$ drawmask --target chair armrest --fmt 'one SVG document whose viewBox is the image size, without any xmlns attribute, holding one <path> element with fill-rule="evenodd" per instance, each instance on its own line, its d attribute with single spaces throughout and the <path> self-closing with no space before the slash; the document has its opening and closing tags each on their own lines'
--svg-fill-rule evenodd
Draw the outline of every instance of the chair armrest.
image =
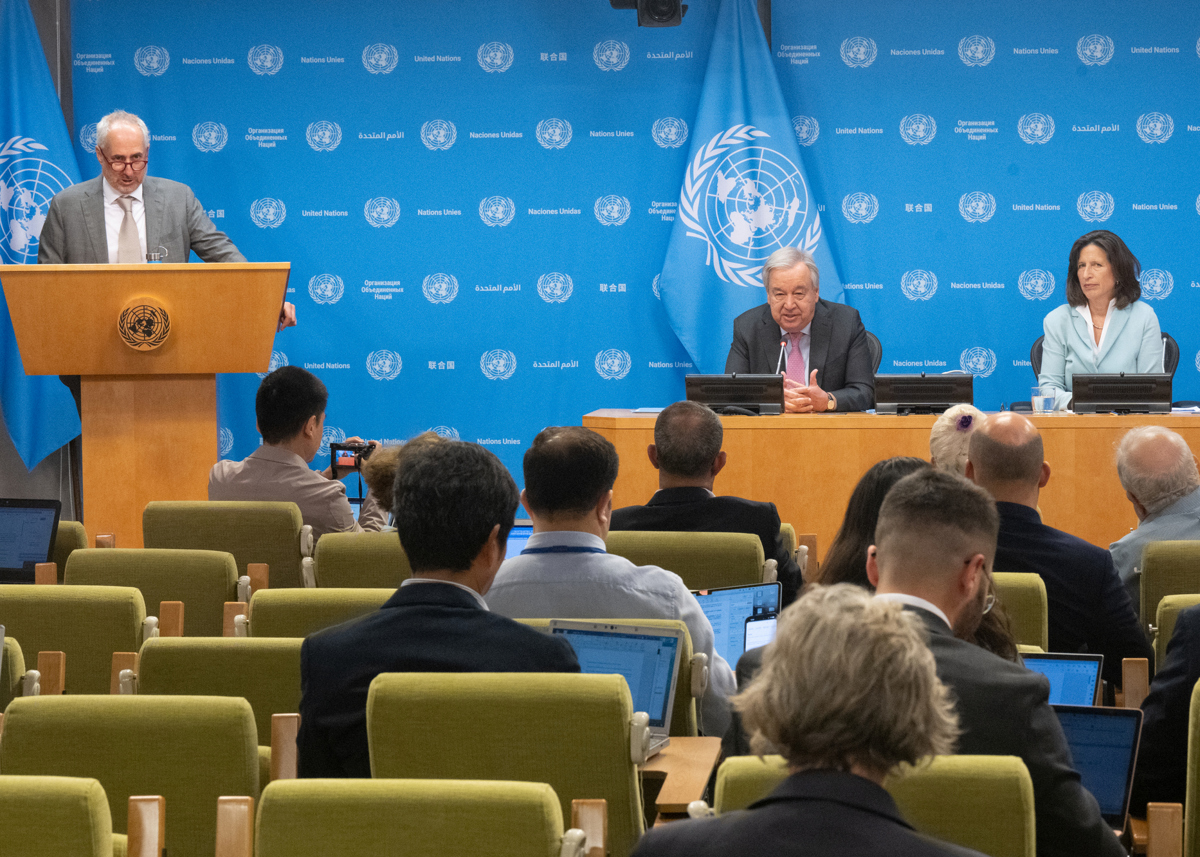
<svg viewBox="0 0 1200 857">
<path fill-rule="evenodd" d="M 645 763 L 649 755 L 649 742 L 650 738 L 649 727 L 649 715 L 645 712 L 634 712 L 630 722 L 630 753 L 632 762 L 636 765 L 641 765 Z"/>
<path fill-rule="evenodd" d="M 161 796 L 131 796 L 129 799 L 127 837 L 127 857 L 161 857 L 165 844 L 165 799 Z"/>
<path fill-rule="evenodd" d="M 248 608 L 247 603 L 242 601 L 224 602 L 223 625 L 223 636 L 228 637 L 245 636 L 237 634 L 238 626 L 236 621 L 237 617 L 246 615 Z"/>
<path fill-rule="evenodd" d="M 695 653 L 691 660 L 691 685 L 690 692 L 693 698 L 698 699 L 703 697 L 707 689 L 709 681 L 709 665 L 708 656 L 703 653 Z"/>
<path fill-rule="evenodd" d="M 253 842 L 254 799 L 250 797 L 219 797 L 217 809 L 215 857 L 252 857 Z"/>
<path fill-rule="evenodd" d="M 161 601 L 159 609 L 159 635 L 165 637 L 182 637 L 184 633 L 184 601 Z"/>
<path fill-rule="evenodd" d="M 607 852 L 607 804 L 605 799 L 573 799 L 572 804 L 571 829 L 584 831 L 586 844 L 584 854 L 588 857 L 604 857 Z M 566 844 L 564 835 L 564 849 Z"/>
<path fill-rule="evenodd" d="M 302 586 L 305 588 L 316 588 L 317 584 L 314 560 L 310 557 L 305 557 L 301 559 L 301 570 Z"/>
<path fill-rule="evenodd" d="M 300 530 L 299 537 L 299 547 L 301 557 L 313 557 L 314 553 L 315 539 L 313 535 L 313 529 L 311 525 L 303 525 Z"/>
<path fill-rule="evenodd" d="M 62 695 L 65 687 L 65 653 L 58 651 L 43 651 L 38 653 L 37 661 L 39 674 L 40 695 Z"/>
<path fill-rule="evenodd" d="M 1125 658 L 1122 662 L 1122 676 L 1123 708 L 1140 708 L 1149 691 L 1148 660 L 1144 658 Z"/>
<path fill-rule="evenodd" d="M 298 762 L 297 739 L 300 720 L 300 714 L 273 714 L 272 718 L 271 741 L 271 762 L 270 777 L 271 781 L 282 779 L 296 779 L 298 774 Z"/>
<path fill-rule="evenodd" d="M 762 569 L 762 583 L 772 583 L 778 581 L 778 563 L 774 558 L 765 560 Z"/>
<path fill-rule="evenodd" d="M 122 678 L 126 672 L 132 673 L 134 684 L 132 692 L 136 692 L 136 677 L 139 666 L 140 654 L 135 652 L 115 652 L 112 657 L 112 663 L 110 675 L 110 694 L 118 694 L 126 692 L 122 687 Z"/>
<path fill-rule="evenodd" d="M 1147 805 L 1147 825 L 1146 851 L 1147 857 L 1180 857 L 1183 853 L 1183 806 L 1178 803 L 1160 803 L 1152 802 Z"/>
<path fill-rule="evenodd" d="M 26 671 L 21 680 L 21 696 L 24 697 L 40 696 L 40 672 L 35 669 Z"/>
<path fill-rule="evenodd" d="M 57 570 L 57 566 L 55 562 L 35 563 L 35 585 L 57 585 L 58 581 Z"/>
<path fill-rule="evenodd" d="M 269 565 L 266 563 L 247 563 L 247 574 L 250 584 L 250 595 L 260 590 L 269 588 Z"/>
<path fill-rule="evenodd" d="M 114 548 L 116 547 L 114 534 L 108 533 L 110 534 L 97 534 L 95 538 L 95 548 Z"/>
<path fill-rule="evenodd" d="M 715 816 L 715 811 L 703 800 L 694 800 L 687 805 L 687 814 L 689 818 L 695 819 Z"/>
</svg>

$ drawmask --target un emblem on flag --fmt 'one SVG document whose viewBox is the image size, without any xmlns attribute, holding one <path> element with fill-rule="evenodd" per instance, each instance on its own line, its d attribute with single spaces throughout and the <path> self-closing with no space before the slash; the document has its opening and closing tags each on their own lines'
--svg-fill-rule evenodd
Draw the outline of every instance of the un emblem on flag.
<svg viewBox="0 0 1200 857">
<path fill-rule="evenodd" d="M 1145 143 L 1164 143 L 1173 135 L 1174 125 L 1172 117 L 1167 114 L 1155 112 L 1140 115 L 1135 126 L 1139 136 Z"/>
<path fill-rule="evenodd" d="M 286 217 L 286 207 L 282 201 L 274 198 L 262 198 L 254 201 L 251 206 L 250 215 L 253 222 L 261 228 L 277 228 L 283 223 Z"/>
<path fill-rule="evenodd" d="M 456 138 L 456 126 L 451 122 L 444 120 L 431 120 L 422 125 L 420 135 L 423 144 L 430 150 L 447 150 L 454 145 Z"/>
<path fill-rule="evenodd" d="M 872 39 L 864 37 L 853 37 L 845 40 L 841 43 L 840 50 L 841 57 L 847 66 L 854 68 L 865 68 L 870 66 L 877 57 L 877 45 Z"/>
<path fill-rule="evenodd" d="M 514 374 L 516 367 L 516 359 L 513 352 L 501 349 L 492 349 L 481 355 L 480 366 L 482 372 L 489 380 L 506 380 Z"/>
<path fill-rule="evenodd" d="M 337 303 L 344 294 L 344 284 L 342 279 L 338 276 L 326 273 L 313 276 L 308 283 L 308 292 L 315 303 L 323 305 L 331 305 Z"/>
<path fill-rule="evenodd" d="M 1114 213 L 1115 205 L 1112 195 L 1106 192 L 1096 191 L 1082 193 L 1077 200 L 1077 211 L 1085 221 L 1094 222 L 1104 222 Z"/>
<path fill-rule="evenodd" d="M 926 145 L 934 139 L 937 130 L 935 121 L 931 116 L 924 114 L 913 114 L 904 117 L 900 123 L 900 135 L 905 142 L 911 145 Z"/>
<path fill-rule="evenodd" d="M 976 223 L 987 222 L 995 214 L 996 204 L 994 196 L 988 193 L 980 192 L 970 192 L 960 196 L 959 207 L 960 214 L 967 222 Z"/>
<path fill-rule="evenodd" d="M 958 47 L 958 54 L 962 62 L 969 67 L 980 67 L 988 65 L 994 57 L 995 51 L 994 41 L 990 38 L 977 35 L 973 35 L 960 40 Z"/>
<path fill-rule="evenodd" d="M 631 368 L 632 362 L 629 353 L 623 350 L 615 349 L 607 349 L 597 353 L 594 363 L 596 370 L 600 376 L 606 380 L 618 380 L 627 376 Z"/>
<path fill-rule="evenodd" d="M 385 349 L 371 352 L 367 355 L 366 366 L 368 373 L 375 381 L 394 380 L 400 373 L 402 369 L 402 359 L 397 352 Z"/>
<path fill-rule="evenodd" d="M 657 120 L 652 124 L 651 135 L 656 144 L 663 148 L 677 148 L 687 141 L 689 132 L 687 124 L 683 119 L 674 117 L 665 117 Z"/>
<path fill-rule="evenodd" d="M 1055 130 L 1055 125 L 1052 117 L 1041 112 L 1022 115 L 1018 121 L 1018 134 L 1023 141 L 1029 144 L 1044 144 L 1052 138 Z"/>
<path fill-rule="evenodd" d="M 161 346 L 167 339 L 170 332 L 170 321 L 168 312 L 160 301 L 151 297 L 143 296 L 129 300 L 118 315 L 118 332 L 123 342 L 132 349 L 143 352 L 153 350 Z"/>
<path fill-rule="evenodd" d="M 501 73 L 511 67 L 514 57 L 513 50 L 509 44 L 496 42 L 489 42 L 480 46 L 477 52 L 477 59 L 479 64 L 487 73 Z"/>
<path fill-rule="evenodd" d="M 593 51 L 593 59 L 598 68 L 604 71 L 618 71 L 625 68 L 630 58 L 629 48 L 626 43 L 614 40 L 606 40 L 596 44 Z"/>
<path fill-rule="evenodd" d="M 39 158 L 22 156 L 32 152 L 46 150 L 45 146 L 28 137 L 10 138 L 0 149 L 0 261 L 16 264 L 35 264 L 37 260 L 39 237 L 53 196 L 73 183 L 69 177 L 52 162 Z"/>
<path fill-rule="evenodd" d="M 200 152 L 217 152 L 222 150 L 227 143 L 228 137 L 226 126 L 215 122 L 203 122 L 194 126 L 192 133 L 192 141 Z"/>
<path fill-rule="evenodd" d="M 492 196 L 481 200 L 479 207 L 479 213 L 481 220 L 489 226 L 503 227 L 509 224 L 515 215 L 515 206 L 512 200 L 506 197 Z"/>
<path fill-rule="evenodd" d="M 430 427 L 429 431 L 431 431 L 440 437 L 449 440 L 460 440 L 460 434 L 456 428 L 444 425 Z"/>
<path fill-rule="evenodd" d="M 447 304 L 453 301 L 458 293 L 459 286 L 456 278 L 452 275 L 444 273 L 436 273 L 424 277 L 422 288 L 424 296 L 433 304 Z"/>
<path fill-rule="evenodd" d="M 265 44 L 252 48 L 248 54 L 248 63 L 252 71 L 258 75 L 274 75 L 282 68 L 284 61 L 283 51 L 278 47 Z"/>
<path fill-rule="evenodd" d="M 547 149 L 561 149 L 570 143 L 572 136 L 572 127 L 567 120 L 553 118 L 540 121 L 536 127 L 536 137 L 540 145 Z"/>
<path fill-rule="evenodd" d="M 1094 66 L 1105 65 L 1111 60 L 1114 54 L 1114 45 L 1112 39 L 1102 35 L 1095 34 L 1079 38 L 1077 44 L 1077 54 L 1079 58 L 1085 65 Z"/>
<path fill-rule="evenodd" d="M 368 223 L 374 227 L 391 227 L 398 221 L 401 211 L 400 205 L 396 199 L 384 197 L 377 197 L 367 201 L 364 207 L 364 216 Z"/>
<path fill-rule="evenodd" d="M 373 74 L 389 74 L 395 69 L 398 63 L 398 53 L 396 48 L 390 44 L 379 43 L 366 46 L 363 51 L 362 62 L 367 71 Z"/>
<path fill-rule="evenodd" d="M 960 366 L 963 371 L 979 377 L 988 377 L 993 373 L 997 365 L 997 357 L 993 350 L 983 347 L 973 347 L 964 350 L 960 356 Z"/>
<path fill-rule="evenodd" d="M 144 76 L 162 76 L 170 65 L 170 58 L 167 50 L 159 46 L 149 45 L 140 48 L 135 52 L 134 59 L 135 68 Z"/>
<path fill-rule="evenodd" d="M 1143 298 L 1151 300 L 1159 300 L 1168 297 L 1172 292 L 1174 283 L 1172 274 L 1168 271 L 1160 269 L 1143 270 L 1139 279 Z"/>
<path fill-rule="evenodd" d="M 569 275 L 556 272 L 552 272 L 541 276 L 538 280 L 537 289 L 539 295 L 546 303 L 563 303 L 567 301 L 573 292 L 573 280 Z"/>
<path fill-rule="evenodd" d="M 1018 288 L 1022 296 L 1029 300 L 1045 300 L 1049 298 L 1055 289 L 1055 278 L 1051 272 L 1041 269 L 1031 269 L 1022 272 L 1018 279 Z"/>
<path fill-rule="evenodd" d="M 905 272 L 901 279 L 901 289 L 906 298 L 914 301 L 921 300 L 929 300 L 936 292 L 938 283 L 937 278 L 931 271 L 916 269 Z"/>
<path fill-rule="evenodd" d="M 319 121 L 310 124 L 306 130 L 306 139 L 311 148 L 316 151 L 332 151 L 336 149 L 342 140 L 342 131 L 337 123 L 326 121 Z"/>
<path fill-rule="evenodd" d="M 800 115 L 792 118 L 792 124 L 799 144 L 803 146 L 810 146 L 818 140 L 820 130 L 818 121 L 813 117 Z"/>
<path fill-rule="evenodd" d="M 265 378 L 267 374 L 283 366 L 290 365 L 287 356 L 284 352 L 272 350 L 267 372 L 263 373 L 256 373 L 260 379 Z"/>
<path fill-rule="evenodd" d="M 874 195 L 859 192 L 845 196 L 842 202 L 842 213 L 849 222 L 859 224 L 870 223 L 878 214 L 878 200 Z"/>
<path fill-rule="evenodd" d="M 597 219 L 601 224 L 609 226 L 625 224 L 631 212 L 631 207 L 628 199 L 624 197 L 615 195 L 606 195 L 597 199 L 594 204 L 594 213 Z"/>
</svg>

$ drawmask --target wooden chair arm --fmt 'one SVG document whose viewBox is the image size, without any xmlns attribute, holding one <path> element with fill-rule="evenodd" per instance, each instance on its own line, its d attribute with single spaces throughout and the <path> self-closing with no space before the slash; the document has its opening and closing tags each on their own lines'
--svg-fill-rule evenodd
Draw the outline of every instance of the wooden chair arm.
<svg viewBox="0 0 1200 857">
<path fill-rule="evenodd" d="M 57 565 L 53 562 L 35 563 L 35 585 L 57 585 L 58 581 L 57 570 Z"/>
<path fill-rule="evenodd" d="M 607 804 L 605 799 L 573 799 L 572 804 L 572 814 L 570 827 L 583 830 L 587 838 L 585 857 L 605 857 L 607 850 Z"/>
<path fill-rule="evenodd" d="M 1149 691 L 1148 659 L 1143 658 L 1125 658 L 1122 662 L 1122 680 L 1123 708 L 1140 708 Z"/>
<path fill-rule="evenodd" d="M 797 534 L 797 546 L 805 546 L 808 548 L 807 557 L 807 563 L 804 576 L 805 582 L 814 579 L 819 569 L 819 563 L 817 557 L 817 535 L 812 533 L 805 533 L 803 534 Z"/>
<path fill-rule="evenodd" d="M 1178 803 L 1160 803 L 1150 802 L 1147 807 L 1147 825 L 1146 851 L 1147 857 L 1183 857 L 1183 806 Z"/>
<path fill-rule="evenodd" d="M 184 633 L 184 601 L 161 601 L 159 609 L 159 636 L 166 637 L 182 637 Z"/>
<path fill-rule="evenodd" d="M 297 739 L 300 722 L 300 714 L 272 714 L 270 780 L 298 778 L 298 762 Z"/>
<path fill-rule="evenodd" d="M 237 636 L 235 623 L 236 617 L 246 615 L 248 611 L 248 606 L 244 601 L 224 602 L 223 627 L 223 637 L 233 637 Z"/>
<path fill-rule="evenodd" d="M 165 799 L 161 796 L 131 796 L 129 800 L 127 836 L 127 857 L 160 857 L 163 853 L 165 842 Z"/>
<path fill-rule="evenodd" d="M 97 534 L 95 538 L 95 548 L 115 548 L 115 534 Z"/>
<path fill-rule="evenodd" d="M 269 588 L 269 565 L 266 563 L 247 563 L 247 575 L 250 579 L 251 589 L 251 595 L 261 589 L 265 589 Z"/>
<path fill-rule="evenodd" d="M 37 668 L 40 674 L 40 695 L 62 695 L 65 687 L 65 653 L 58 651 L 43 651 L 38 653 L 37 662 Z"/>
<path fill-rule="evenodd" d="M 252 857 L 253 842 L 254 799 L 250 797 L 219 797 L 217 809 L 215 857 Z"/>
<path fill-rule="evenodd" d="M 120 675 L 123 670 L 127 669 L 131 670 L 136 674 L 138 670 L 140 657 L 139 653 L 133 652 L 114 652 L 112 658 L 110 677 L 110 694 L 115 695 L 120 694 Z"/>
</svg>

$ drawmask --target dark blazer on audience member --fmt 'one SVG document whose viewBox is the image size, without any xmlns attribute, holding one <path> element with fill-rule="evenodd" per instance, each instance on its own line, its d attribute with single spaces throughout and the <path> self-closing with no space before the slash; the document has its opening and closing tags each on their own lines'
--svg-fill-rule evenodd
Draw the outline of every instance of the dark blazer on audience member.
<svg viewBox="0 0 1200 857">
<path fill-rule="evenodd" d="M 778 578 L 782 586 L 783 606 L 793 602 L 801 582 L 799 570 L 791 553 L 787 550 L 779 533 L 780 519 L 774 503 L 752 501 L 732 496 L 711 497 L 706 489 L 693 487 L 659 489 L 646 505 L 626 507 L 612 511 L 611 530 L 712 532 L 746 533 L 756 535 L 762 543 L 765 557 L 777 559 L 778 565 Z"/>
<path fill-rule="evenodd" d="M 1184 803 L 1186 790 L 1187 752 L 1190 707 L 1193 690 L 1200 679 L 1200 605 L 1180 612 L 1167 648 L 1165 660 L 1155 675 L 1149 693 L 1142 706 L 1144 717 L 1130 812 L 1140 815 L 1144 814 L 1147 801 Z"/>
<path fill-rule="evenodd" d="M 378 611 L 308 636 L 301 648 L 301 721 L 298 739 L 299 777 L 370 777 L 365 711 L 369 685 L 376 675 L 385 672 L 579 672 L 580 666 L 569 643 L 483 609 L 469 592 L 442 582 L 420 582 L 401 587 Z"/>
<path fill-rule="evenodd" d="M 829 770 L 810 770 L 791 775 L 770 794 L 746 810 L 728 813 L 716 818 L 674 822 L 648 830 L 634 852 L 634 857 L 719 857 L 758 854 L 794 857 L 983 857 L 977 852 L 935 840 L 918 833 L 902 818 L 891 796 L 879 785 L 853 774 Z"/>
<path fill-rule="evenodd" d="M 1147 658 L 1153 663 L 1153 650 L 1141 628 L 1127 591 L 1116 572 L 1110 552 L 1077 537 L 1043 524 L 1037 510 L 1021 504 L 998 502 L 1000 526 L 994 571 L 1036 573 L 1043 579 L 1047 590 L 1050 651 L 1072 653 L 1084 651 L 1104 655 L 1104 678 L 1114 686 L 1121 685 L 1122 658 Z"/>
<path fill-rule="evenodd" d="M 818 369 L 817 385 L 837 398 L 837 411 L 862 411 L 874 407 L 874 369 L 865 329 L 858 312 L 849 306 L 819 299 L 810 328 L 810 354 L 806 374 Z M 765 304 L 740 314 L 734 321 L 733 339 L 725 368 L 726 373 L 775 374 L 778 367 L 781 337 L 780 327 L 771 314 L 769 305 Z"/>
</svg>

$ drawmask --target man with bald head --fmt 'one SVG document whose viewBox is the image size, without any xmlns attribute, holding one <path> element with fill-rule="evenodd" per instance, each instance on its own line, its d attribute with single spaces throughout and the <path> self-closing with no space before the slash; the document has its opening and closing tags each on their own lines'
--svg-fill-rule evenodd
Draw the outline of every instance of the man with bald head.
<svg viewBox="0 0 1200 857">
<path fill-rule="evenodd" d="M 1130 430 L 1122 439 L 1117 450 L 1117 470 L 1122 484 L 1139 520 L 1137 528 L 1111 545 L 1110 550 L 1116 568 L 1129 593 L 1134 609 L 1138 609 L 1140 593 L 1137 571 L 1140 567 L 1144 546 L 1155 541 L 1200 539 L 1200 478 L 1195 457 L 1184 439 L 1175 432 L 1160 426 L 1143 426 Z"/>
<path fill-rule="evenodd" d="M 1030 420 L 1017 413 L 1002 413 L 987 417 L 971 437 L 965 474 L 995 499 L 1000 521 L 995 567 L 996 571 L 1036 573 L 1043 579 L 1047 590 L 1050 651 L 1067 653 L 1086 652 L 1104 655 L 1103 677 L 1114 687 L 1120 683 L 1122 658 L 1153 658 L 1153 651 L 1142 631 L 1126 590 L 1118 577 L 1109 552 L 1072 535 L 1043 524 L 1037 509 L 1039 493 L 1051 477 L 1050 465 L 1044 460 L 1042 436 Z"/>
</svg>

